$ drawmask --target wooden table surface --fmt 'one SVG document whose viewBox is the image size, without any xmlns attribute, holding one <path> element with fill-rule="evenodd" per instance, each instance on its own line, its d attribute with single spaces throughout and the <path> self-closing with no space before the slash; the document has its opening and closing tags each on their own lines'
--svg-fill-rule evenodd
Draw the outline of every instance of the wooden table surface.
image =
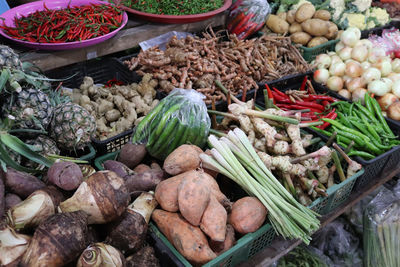
<svg viewBox="0 0 400 267">
<path fill-rule="evenodd" d="M 219 27 L 225 24 L 226 13 L 221 13 L 209 19 L 199 22 L 184 24 L 159 24 L 136 20 L 130 15 L 127 25 L 114 37 L 102 43 L 89 47 L 71 50 L 61 51 L 44 51 L 32 50 L 19 46 L 12 42 L 2 38 L 2 43 L 9 45 L 19 53 L 22 61 L 28 61 L 33 63 L 44 71 L 103 56 L 119 52 L 135 47 L 141 42 L 171 31 L 192 32 L 201 32 L 209 26 L 215 27 Z"/>
</svg>

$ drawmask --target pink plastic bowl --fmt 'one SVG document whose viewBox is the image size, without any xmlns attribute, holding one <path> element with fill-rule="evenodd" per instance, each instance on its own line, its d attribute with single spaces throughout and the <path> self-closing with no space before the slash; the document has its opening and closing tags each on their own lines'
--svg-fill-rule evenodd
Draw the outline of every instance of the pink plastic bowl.
<svg viewBox="0 0 400 267">
<path fill-rule="evenodd" d="M 165 15 L 153 14 L 139 11 L 123 6 L 121 7 L 126 11 L 135 15 L 135 17 L 154 22 L 163 23 L 175 24 L 190 23 L 205 20 L 214 16 L 228 9 L 232 5 L 232 0 L 225 0 L 224 5 L 218 9 L 205 13 L 190 15 Z"/>
<path fill-rule="evenodd" d="M 98 4 L 110 4 L 107 2 L 95 0 L 44 0 L 42 1 L 38 1 L 18 6 L 7 11 L 0 15 L 0 17 L 5 19 L 4 21 L 6 25 L 10 26 L 14 26 L 14 18 L 28 15 L 38 10 L 44 10 L 43 4 L 45 3 L 47 8 L 52 9 L 62 9 L 67 7 L 68 5 L 73 6 L 79 6 L 86 5 L 91 3 Z M 94 45 L 105 41 L 111 38 L 117 34 L 127 23 L 128 19 L 126 12 L 124 12 L 121 26 L 113 31 L 105 35 L 86 40 L 80 41 L 61 43 L 43 43 L 31 42 L 15 39 L 8 35 L 0 28 L 0 34 L 6 38 L 27 47 L 43 50 L 66 50 L 86 47 Z"/>
</svg>

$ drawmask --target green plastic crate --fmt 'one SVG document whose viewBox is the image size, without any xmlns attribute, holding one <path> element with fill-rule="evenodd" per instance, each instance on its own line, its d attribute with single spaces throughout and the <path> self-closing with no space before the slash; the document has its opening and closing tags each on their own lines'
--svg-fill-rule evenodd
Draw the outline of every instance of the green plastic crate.
<svg viewBox="0 0 400 267">
<path fill-rule="evenodd" d="M 303 57 L 307 62 L 311 62 L 312 61 L 320 54 L 326 53 L 330 51 L 334 51 L 335 49 L 336 44 L 340 41 L 338 40 L 331 40 L 327 42 L 315 47 L 310 48 L 302 46 L 299 48 L 301 52 Z"/>
<path fill-rule="evenodd" d="M 89 152 L 86 154 L 80 157 L 79 159 L 89 161 L 89 162 L 96 158 L 96 152 L 94 148 L 91 144 L 88 144 L 88 146 Z"/>
</svg>

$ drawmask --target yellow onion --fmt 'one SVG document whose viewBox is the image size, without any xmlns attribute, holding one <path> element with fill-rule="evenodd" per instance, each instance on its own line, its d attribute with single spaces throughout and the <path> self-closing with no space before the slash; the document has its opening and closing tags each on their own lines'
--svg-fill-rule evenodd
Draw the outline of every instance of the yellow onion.
<svg viewBox="0 0 400 267">
<path fill-rule="evenodd" d="M 31 237 L 26 235 L 16 233 L 12 228 L 8 226 L 2 225 L 2 229 L 0 231 L 0 266 L 7 266 L 8 264 L 17 266 L 20 258 L 25 252 L 28 246 Z"/>
<path fill-rule="evenodd" d="M 378 102 L 382 110 L 386 111 L 387 110 L 389 106 L 395 102 L 399 101 L 399 100 L 395 95 L 391 93 L 388 93 L 378 98 Z"/>
<path fill-rule="evenodd" d="M 388 107 L 387 114 L 388 117 L 394 120 L 400 120 L 400 102 L 398 101 L 397 101 L 393 103 Z"/>
<path fill-rule="evenodd" d="M 101 243 L 94 243 L 96 244 L 89 245 L 83 252 L 78 260 L 77 267 L 120 267 L 125 266 L 125 261 L 124 257 L 120 251 L 112 246 L 107 244 Z"/>
<path fill-rule="evenodd" d="M 351 94 L 349 90 L 345 89 L 341 89 L 338 93 L 340 95 L 345 98 L 349 99 L 351 98 Z"/>
<path fill-rule="evenodd" d="M 360 100 L 363 105 L 364 103 L 365 95 L 367 92 L 368 91 L 364 88 L 358 88 L 352 92 L 352 101 L 355 102 L 359 101 Z"/>
</svg>

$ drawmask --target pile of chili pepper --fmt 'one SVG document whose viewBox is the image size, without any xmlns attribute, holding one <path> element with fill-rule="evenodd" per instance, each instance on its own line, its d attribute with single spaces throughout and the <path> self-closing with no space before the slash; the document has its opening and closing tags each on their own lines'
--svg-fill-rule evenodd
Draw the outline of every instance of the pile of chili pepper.
<svg viewBox="0 0 400 267">
<path fill-rule="evenodd" d="M 330 105 L 336 107 L 338 118 L 335 120 L 324 118 L 322 120 L 332 125 L 325 130 L 314 127 L 311 128 L 329 137 L 334 136 L 337 143 L 343 147 L 347 147 L 353 140 L 354 145 L 348 154 L 350 156 L 359 156 L 367 160 L 373 159 L 377 156 L 386 152 L 395 146 L 400 145 L 400 141 L 390 128 L 382 114 L 381 109 L 376 99 L 365 93 L 365 106 L 362 105 L 361 102 L 351 103 L 344 101 L 338 101 Z"/>
<path fill-rule="evenodd" d="M 268 98 L 272 99 L 273 103 L 279 108 L 283 110 L 302 110 L 307 109 L 310 111 L 301 113 L 303 120 L 307 120 L 309 122 L 318 121 L 324 118 L 332 119 L 332 120 L 336 119 L 337 115 L 335 108 L 332 108 L 331 104 L 338 100 L 337 99 L 326 95 L 321 95 L 309 92 L 311 88 L 306 89 L 306 85 L 310 84 L 307 79 L 306 75 L 301 85 L 300 90 L 289 90 L 285 92 L 280 91 L 273 86 L 272 91 L 266 83 L 265 85 L 266 89 Z M 316 126 L 321 129 L 324 129 L 330 125 L 328 122 L 325 122 L 321 125 Z M 310 91 L 314 91 L 313 89 Z"/>
<path fill-rule="evenodd" d="M 109 33 L 121 26 L 123 17 L 123 12 L 118 8 L 112 5 L 94 4 L 79 6 L 74 6 L 59 10 L 47 8 L 44 2 L 44 10 L 40 11 L 36 11 L 30 15 L 14 18 L 14 27 L 6 26 L 3 19 L 3 24 L 0 28 L 4 29 L 5 33 L 13 38 L 25 41 L 44 43 L 61 43 L 66 42 L 81 41 L 101 36 Z"/>
</svg>

